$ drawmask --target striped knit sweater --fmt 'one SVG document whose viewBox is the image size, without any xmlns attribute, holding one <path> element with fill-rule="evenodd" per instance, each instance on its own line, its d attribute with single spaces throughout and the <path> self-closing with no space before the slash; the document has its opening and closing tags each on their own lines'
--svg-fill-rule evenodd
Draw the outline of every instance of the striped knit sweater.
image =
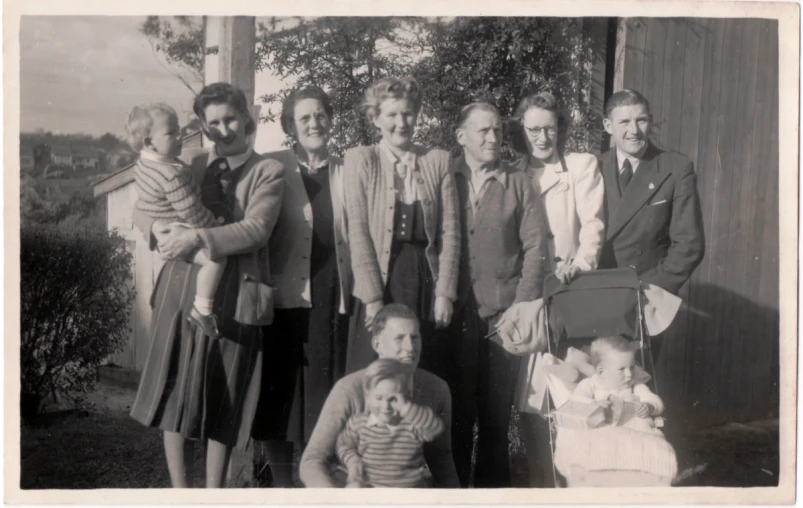
<svg viewBox="0 0 803 508">
<path fill-rule="evenodd" d="M 395 170 L 392 162 L 382 154 L 379 145 L 354 147 L 346 151 L 344 161 L 345 193 L 348 217 L 348 226 L 355 286 L 354 295 L 366 304 L 382 299 L 387 279 L 393 233 L 396 197 L 394 179 Z M 435 295 L 456 301 L 457 285 L 460 250 L 460 230 L 457 192 L 454 177 L 450 170 L 450 158 L 448 152 L 440 149 L 428 149 L 413 145 L 416 156 L 416 164 L 413 175 L 424 213 L 424 224 L 428 242 L 425 252 L 435 284 Z"/>
<path fill-rule="evenodd" d="M 423 443 L 434 441 L 445 429 L 444 423 L 430 407 L 411 403 L 409 411 L 397 427 L 378 423 L 371 424 L 370 413 L 361 413 L 350 418 L 337 440 L 337 453 L 341 461 L 349 470 L 358 463 L 362 463 L 364 481 L 374 487 L 423 487 L 431 476 L 427 467 L 423 452 Z"/>
<path fill-rule="evenodd" d="M 139 199 L 136 207 L 150 218 L 185 223 L 194 228 L 205 228 L 219 226 L 214 214 L 203 205 L 199 188 L 193 181 L 189 168 L 178 161 L 174 163 L 168 163 L 140 157 L 135 166 L 135 185 Z"/>
</svg>

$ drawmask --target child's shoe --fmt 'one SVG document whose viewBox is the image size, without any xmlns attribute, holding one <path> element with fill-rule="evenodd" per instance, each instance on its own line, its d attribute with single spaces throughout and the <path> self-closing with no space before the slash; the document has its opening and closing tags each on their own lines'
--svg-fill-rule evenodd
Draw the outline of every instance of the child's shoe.
<svg viewBox="0 0 803 508">
<path fill-rule="evenodd" d="M 201 314 L 194 306 L 190 311 L 187 319 L 201 328 L 204 334 L 214 339 L 220 338 L 220 333 L 218 329 L 216 316 L 212 314 L 206 316 Z"/>
</svg>

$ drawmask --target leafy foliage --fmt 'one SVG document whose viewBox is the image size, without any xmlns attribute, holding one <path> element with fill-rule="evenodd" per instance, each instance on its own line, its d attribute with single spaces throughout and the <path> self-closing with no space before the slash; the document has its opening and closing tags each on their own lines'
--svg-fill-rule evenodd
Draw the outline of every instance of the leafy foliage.
<svg viewBox="0 0 803 508">
<path fill-rule="evenodd" d="M 126 251 L 124 239 L 113 232 L 110 237 L 105 230 L 76 224 L 71 227 L 49 224 L 39 224 L 22 227 L 20 264 L 21 278 L 20 296 L 21 304 L 21 381 L 23 394 L 36 399 L 51 394 L 79 397 L 94 386 L 98 366 L 109 355 L 121 350 L 129 332 L 129 314 L 134 296 L 129 286 L 131 255 Z"/>
<path fill-rule="evenodd" d="M 259 98 L 269 107 L 260 120 L 266 122 L 277 121 L 283 100 L 293 88 L 310 84 L 318 85 L 330 94 L 334 111 L 331 149 L 338 154 L 350 146 L 376 143 L 378 135 L 375 128 L 367 123 L 360 109 L 362 94 L 370 83 L 382 77 L 412 75 L 424 87 L 424 102 L 416 135 L 416 142 L 458 151 L 454 134 L 456 120 L 462 106 L 474 100 L 487 100 L 497 105 L 506 119 L 512 115 L 519 100 L 529 93 L 546 90 L 555 94 L 572 123 L 566 148 L 577 151 L 595 151 L 598 147 L 597 133 L 601 119 L 595 117 L 590 99 L 591 66 L 594 56 L 593 42 L 584 35 L 581 18 L 489 17 L 429 18 L 395 17 L 358 17 L 273 18 L 259 25 L 257 32 L 256 70 L 269 72 L 288 84 L 282 91 Z M 183 24 L 188 30 L 198 30 L 189 38 L 193 44 L 180 44 L 168 21 L 149 16 L 142 31 L 160 41 L 156 48 L 170 61 L 192 66 L 202 75 L 203 65 L 202 30 L 195 25 Z M 508 146 L 505 157 L 514 157 Z"/>
<path fill-rule="evenodd" d="M 435 22 L 428 27 L 432 54 L 421 59 L 413 70 L 414 76 L 426 87 L 422 123 L 419 129 L 426 144 L 457 150 L 454 132 L 460 108 L 473 101 L 486 100 L 498 106 L 504 118 L 511 118 L 520 99 L 529 94 L 544 91 L 552 91 L 572 122 L 567 148 L 579 151 L 594 151 L 592 132 L 596 121 L 590 102 L 592 48 L 583 35 L 582 20 L 575 18 L 560 18 L 483 17 L 479 18 L 461 18 L 448 22 Z M 506 155 L 513 157 L 508 147 Z"/>
<path fill-rule="evenodd" d="M 421 49 L 420 29 L 424 26 L 424 21 L 416 18 L 395 18 L 324 17 L 315 19 L 301 18 L 281 19 L 273 18 L 267 23 L 260 24 L 257 31 L 257 70 L 267 70 L 285 81 L 293 81 L 293 87 L 289 87 L 277 94 L 264 95 L 261 100 L 270 106 L 262 121 L 277 121 L 283 100 L 294 87 L 306 85 L 317 85 L 325 89 L 330 96 L 335 114 L 333 119 L 332 144 L 334 151 L 341 153 L 350 146 L 374 143 L 377 139 L 375 129 L 367 123 L 359 108 L 363 93 L 369 84 L 379 78 L 390 75 L 403 75 L 408 73 Z"/>
<path fill-rule="evenodd" d="M 198 92 L 203 84 L 204 78 L 205 49 L 202 19 L 197 17 L 176 16 L 171 19 L 155 16 L 148 16 L 144 22 L 140 25 L 139 30 L 148 40 L 158 60 L 186 87 L 194 93 Z"/>
</svg>

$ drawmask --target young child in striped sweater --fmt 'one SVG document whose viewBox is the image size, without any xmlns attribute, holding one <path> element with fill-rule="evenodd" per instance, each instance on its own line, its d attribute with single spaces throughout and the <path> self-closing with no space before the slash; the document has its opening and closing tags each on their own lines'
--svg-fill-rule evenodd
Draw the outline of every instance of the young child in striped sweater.
<svg viewBox="0 0 803 508">
<path fill-rule="evenodd" d="M 363 380 L 366 396 L 365 404 L 367 411 L 349 418 L 337 441 L 337 455 L 348 471 L 348 487 L 431 487 L 431 475 L 424 459 L 423 448 L 424 443 L 433 441 L 445 430 L 443 422 L 431 408 L 413 403 L 409 400 L 412 378 L 406 366 L 393 359 L 378 359 L 366 368 Z"/>
<path fill-rule="evenodd" d="M 126 123 L 129 145 L 140 154 L 135 167 L 135 186 L 139 197 L 138 208 L 151 218 L 170 221 L 175 225 L 193 228 L 208 228 L 220 225 L 214 214 L 202 204 L 200 188 L 193 180 L 188 167 L 177 159 L 182 149 L 181 134 L 176 111 L 166 104 L 148 103 L 136 106 L 129 112 Z M 197 275 L 196 293 L 193 307 L 188 315 L 188 320 L 200 327 L 206 335 L 216 339 L 220 336 L 216 317 L 213 312 L 214 295 L 226 265 L 226 259 L 211 260 L 205 249 L 198 249 L 191 262 L 201 266 Z"/>
</svg>

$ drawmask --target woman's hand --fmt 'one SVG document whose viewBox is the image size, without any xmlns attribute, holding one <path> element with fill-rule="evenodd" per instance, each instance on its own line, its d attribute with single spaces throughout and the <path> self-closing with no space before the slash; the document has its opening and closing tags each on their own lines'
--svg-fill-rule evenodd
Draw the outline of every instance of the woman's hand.
<svg viewBox="0 0 803 508">
<path fill-rule="evenodd" d="M 569 264 L 564 264 L 556 270 L 555 275 L 560 280 L 562 284 L 569 284 L 575 278 L 578 273 L 580 273 L 581 269 L 575 265 Z"/>
<path fill-rule="evenodd" d="M 157 240 L 159 250 L 163 257 L 170 259 L 185 259 L 202 244 L 200 237 L 197 230 L 184 227 L 154 224 L 152 230 L 154 235 Z"/>
<path fill-rule="evenodd" d="M 372 331 L 373 321 L 375 316 L 383 306 L 383 302 L 380 300 L 366 304 L 365 315 L 365 325 L 368 331 Z"/>
<path fill-rule="evenodd" d="M 453 303 L 449 298 L 438 296 L 435 301 L 434 308 L 434 315 L 436 328 L 444 328 L 450 325 L 453 313 Z"/>
</svg>

